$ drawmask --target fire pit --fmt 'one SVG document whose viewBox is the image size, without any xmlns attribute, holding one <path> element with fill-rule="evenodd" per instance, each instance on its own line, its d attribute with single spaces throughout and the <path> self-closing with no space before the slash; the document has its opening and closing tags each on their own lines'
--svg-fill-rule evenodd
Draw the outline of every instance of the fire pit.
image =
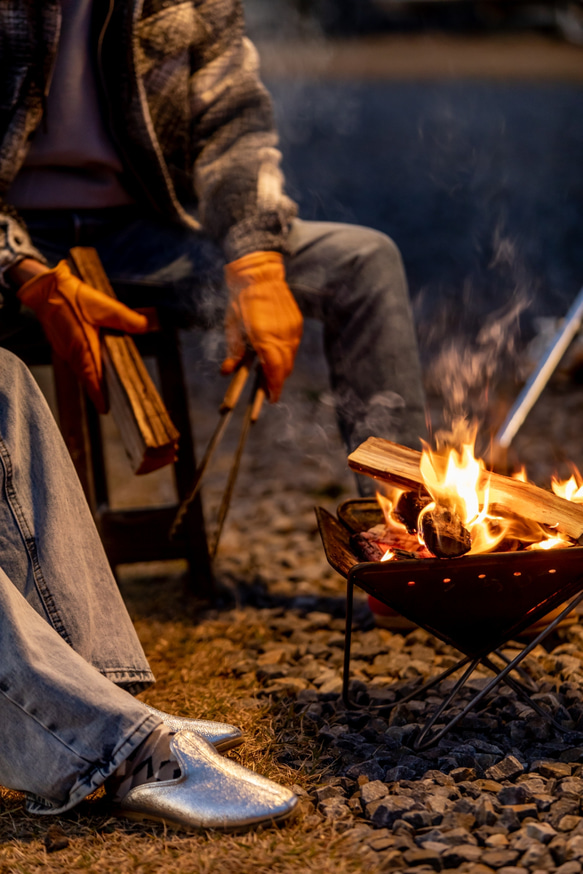
<svg viewBox="0 0 583 874">
<path fill-rule="evenodd" d="M 344 658 L 343 699 L 350 707 L 349 685 L 353 592 L 355 585 L 464 654 L 458 663 L 396 703 L 403 703 L 437 684 L 460 668 L 466 669 L 416 740 L 415 748 L 421 750 L 436 742 L 503 680 L 534 709 L 562 729 L 531 696 L 536 689 L 519 664 L 583 598 L 583 547 L 575 547 L 547 550 L 487 553 L 451 559 L 433 559 L 363 562 L 355 555 L 350 535 L 367 530 L 383 517 L 377 503 L 369 499 L 354 499 L 340 505 L 337 519 L 321 507 L 316 510 L 320 532 L 328 561 L 334 569 L 347 579 L 347 604 Z M 431 730 L 480 663 L 495 673 L 492 681 L 473 697 L 466 707 L 430 736 Z M 567 605 L 552 622 L 513 659 L 509 660 L 498 650 L 503 644 L 566 601 Z M 502 661 L 502 668 L 493 662 L 493 656 Z"/>
</svg>

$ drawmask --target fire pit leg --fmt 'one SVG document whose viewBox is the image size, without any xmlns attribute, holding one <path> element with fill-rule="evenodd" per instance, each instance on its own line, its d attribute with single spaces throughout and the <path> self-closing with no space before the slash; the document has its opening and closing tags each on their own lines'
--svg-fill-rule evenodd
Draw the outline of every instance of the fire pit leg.
<svg viewBox="0 0 583 874">
<path fill-rule="evenodd" d="M 479 663 L 481 658 L 475 658 L 470 663 L 461 678 L 457 680 L 451 692 L 439 707 L 435 713 L 427 723 L 414 743 L 413 748 L 419 751 L 424 749 L 434 743 L 434 738 L 425 744 L 422 742 L 439 717 L 446 709 L 467 681 Z M 446 731 L 454 722 L 450 722 L 443 731 Z M 440 732 L 437 736 L 442 736 Z"/>
<path fill-rule="evenodd" d="M 424 745 L 420 743 L 435 720 L 435 716 L 426 726 L 414 745 L 414 749 L 418 751 L 424 750 L 438 741 L 465 716 L 503 680 L 507 678 L 508 674 L 517 667 L 528 654 L 551 633 L 561 620 L 583 600 L 583 591 L 581 591 L 547 627 L 525 647 L 523 651 L 502 669 L 498 671 L 495 677 L 479 692 L 473 697 L 463 710 L 450 720 L 450 722 L 428 741 Z M 552 719 L 544 710 L 542 715 Z M 487 655 L 482 657 L 478 660 L 487 659 Z M 563 731 L 564 726 L 557 726 Z M 441 706 L 440 713 L 445 708 Z M 450 695 L 448 701 L 454 696 Z M 533 702 L 528 699 L 531 706 Z M 515 681 L 511 680 L 510 685 Z M 459 688 L 464 684 L 460 683 Z"/>
<path fill-rule="evenodd" d="M 356 705 L 351 702 L 349 694 L 350 666 L 351 643 L 352 633 L 353 607 L 354 584 L 349 574 L 347 580 L 346 603 L 346 617 L 344 647 L 343 679 L 342 692 L 342 699 L 344 704 L 347 709 L 355 709 Z"/>
<path fill-rule="evenodd" d="M 538 692 L 538 688 L 521 666 L 517 666 L 514 670 L 520 675 L 523 688 L 534 693 Z M 494 652 L 497 657 L 507 665 L 511 663 L 511 661 L 501 650 L 497 649 Z"/>
</svg>

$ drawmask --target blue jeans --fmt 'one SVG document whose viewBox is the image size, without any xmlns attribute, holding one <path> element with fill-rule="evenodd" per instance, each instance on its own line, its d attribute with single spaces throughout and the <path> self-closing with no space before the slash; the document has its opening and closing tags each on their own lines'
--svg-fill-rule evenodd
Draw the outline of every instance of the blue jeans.
<svg viewBox="0 0 583 874">
<path fill-rule="evenodd" d="M 159 723 L 131 693 L 150 686 L 154 679 L 114 580 L 71 461 L 51 413 L 27 368 L 11 353 L 0 348 L 0 671 L 0 785 L 26 792 L 28 810 L 38 813 L 59 813 L 70 808 L 99 786 Z"/>
<path fill-rule="evenodd" d="M 395 244 L 381 232 L 352 225 L 295 220 L 292 227 L 286 264 L 287 281 L 305 317 L 319 319 L 323 324 L 325 350 L 341 433 L 349 452 L 373 434 L 416 448 L 425 432 L 424 397 L 415 331 L 402 262 Z M 219 248 L 205 236 L 170 224 L 153 216 L 144 216 L 137 207 L 57 212 L 29 211 L 23 213 L 34 242 L 52 263 L 65 256 L 73 245 L 95 246 L 119 297 L 131 306 L 157 306 L 167 319 L 179 325 L 217 326 L 222 323 L 227 299 L 223 278 L 224 258 Z M 362 478 L 361 491 L 374 490 L 373 481 Z"/>
</svg>

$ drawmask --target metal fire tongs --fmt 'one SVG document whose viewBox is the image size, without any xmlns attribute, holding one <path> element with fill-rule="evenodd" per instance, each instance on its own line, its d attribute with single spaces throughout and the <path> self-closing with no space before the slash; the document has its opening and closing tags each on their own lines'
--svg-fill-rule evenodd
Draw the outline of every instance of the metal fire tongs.
<svg viewBox="0 0 583 874">
<path fill-rule="evenodd" d="M 566 315 L 562 325 L 545 351 L 535 369 L 527 381 L 493 440 L 494 447 L 498 446 L 502 449 L 507 449 L 562 358 L 573 339 L 580 329 L 583 319 L 583 289 L 582 287 Z"/>
<path fill-rule="evenodd" d="M 196 471 L 191 488 L 179 507 L 169 532 L 170 540 L 174 538 L 181 525 L 188 508 L 200 490 L 205 472 L 224 434 L 233 412 L 239 401 L 250 373 L 255 364 L 255 375 L 253 387 L 245 412 L 239 440 L 219 509 L 214 541 L 209 550 L 211 561 L 215 557 L 235 486 L 243 451 L 250 428 L 258 419 L 265 397 L 264 378 L 261 366 L 255 362 L 255 353 L 251 349 L 246 354 L 230 382 L 219 409 L 219 421 L 208 443 L 203 457 Z"/>
</svg>

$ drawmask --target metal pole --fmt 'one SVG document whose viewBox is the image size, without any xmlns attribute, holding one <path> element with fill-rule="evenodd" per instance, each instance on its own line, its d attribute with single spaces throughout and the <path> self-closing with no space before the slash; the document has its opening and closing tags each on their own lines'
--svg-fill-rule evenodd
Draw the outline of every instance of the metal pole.
<svg viewBox="0 0 583 874">
<path fill-rule="evenodd" d="M 565 353 L 570 344 L 579 330 L 583 319 L 583 287 L 579 293 L 565 317 L 563 324 L 545 351 L 539 363 L 527 381 L 525 385 L 494 438 L 494 446 L 507 449 Z"/>
</svg>

